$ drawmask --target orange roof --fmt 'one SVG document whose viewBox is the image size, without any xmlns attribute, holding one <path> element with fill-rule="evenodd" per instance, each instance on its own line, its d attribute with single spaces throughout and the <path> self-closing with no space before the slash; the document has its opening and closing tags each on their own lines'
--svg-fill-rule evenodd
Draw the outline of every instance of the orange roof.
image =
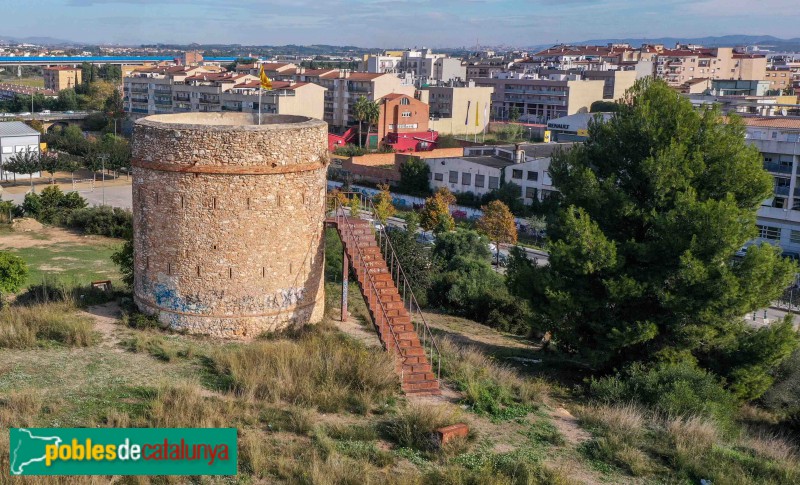
<svg viewBox="0 0 800 485">
<path fill-rule="evenodd" d="M 411 98 L 412 96 L 400 93 L 392 93 L 385 95 L 380 99 L 392 100 L 405 97 Z"/>
<path fill-rule="evenodd" d="M 800 117 L 778 117 L 748 116 L 742 118 L 746 126 L 777 128 L 800 129 Z"/>
<path fill-rule="evenodd" d="M 264 63 L 262 65 L 266 71 L 271 71 L 280 70 L 284 68 L 292 66 L 291 65 L 291 63 Z"/>
<path fill-rule="evenodd" d="M 45 70 L 60 71 L 74 71 L 81 70 L 81 68 L 76 68 L 68 66 L 50 66 L 52 67 L 47 67 L 43 69 Z"/>
</svg>

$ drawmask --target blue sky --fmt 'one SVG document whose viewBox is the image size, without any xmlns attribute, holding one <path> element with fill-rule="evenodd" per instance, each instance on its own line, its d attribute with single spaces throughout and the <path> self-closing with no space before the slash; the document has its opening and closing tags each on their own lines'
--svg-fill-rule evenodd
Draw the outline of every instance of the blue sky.
<svg viewBox="0 0 800 485">
<path fill-rule="evenodd" d="M 395 0 L 0 0 L 0 36 L 47 36 L 85 42 L 147 43 L 166 42 L 186 43 L 297 44 L 345 44 L 380 47 L 409 47 L 418 46 L 443 47 L 474 46 L 477 39 L 481 44 L 522 46 L 615 37 L 687 37 L 735 34 L 767 34 L 785 38 L 800 37 L 800 0 Z"/>
</svg>

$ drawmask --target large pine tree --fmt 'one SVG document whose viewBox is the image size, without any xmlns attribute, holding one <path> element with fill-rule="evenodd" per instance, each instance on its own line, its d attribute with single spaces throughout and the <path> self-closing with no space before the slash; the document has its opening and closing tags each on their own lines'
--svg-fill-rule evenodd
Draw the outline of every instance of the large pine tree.
<svg viewBox="0 0 800 485">
<path fill-rule="evenodd" d="M 769 245 L 751 248 L 744 259 L 736 260 L 733 253 L 756 235 L 755 218 L 758 207 L 772 193 L 772 178 L 763 170 L 761 154 L 745 141 L 743 123 L 735 116 L 725 119 L 718 109 L 697 109 L 661 81 L 640 80 L 621 101 L 619 110 L 610 120 L 591 124 L 588 141 L 554 157 L 549 172 L 562 197 L 561 208 L 548 224 L 551 239 L 550 266 L 536 272 L 533 306 L 560 347 L 581 357 L 597 370 L 608 370 L 635 361 L 688 359 L 725 377 L 741 397 L 758 396 L 769 384 L 768 371 L 797 346 L 797 334 L 788 322 L 757 331 L 745 324 L 743 315 L 770 304 L 792 280 L 796 265 L 781 258 L 779 249 Z"/>
</svg>

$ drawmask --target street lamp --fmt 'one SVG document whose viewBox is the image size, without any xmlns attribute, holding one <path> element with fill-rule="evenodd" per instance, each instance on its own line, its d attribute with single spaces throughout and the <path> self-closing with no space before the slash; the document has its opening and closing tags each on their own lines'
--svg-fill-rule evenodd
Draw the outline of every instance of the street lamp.
<svg viewBox="0 0 800 485">
<path fill-rule="evenodd" d="M 102 190 L 102 205 L 105 206 L 105 187 L 104 183 L 105 179 L 105 164 L 110 155 L 104 153 L 97 156 L 101 161 L 101 166 L 102 180 L 101 184 Z"/>
</svg>

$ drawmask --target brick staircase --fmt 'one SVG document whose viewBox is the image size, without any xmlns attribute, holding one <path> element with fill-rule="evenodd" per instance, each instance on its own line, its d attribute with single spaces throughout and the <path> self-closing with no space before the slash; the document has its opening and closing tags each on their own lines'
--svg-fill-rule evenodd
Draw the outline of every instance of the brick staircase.
<svg viewBox="0 0 800 485">
<path fill-rule="evenodd" d="M 434 372 L 425 347 L 426 342 L 421 341 L 413 323 L 405 301 L 396 284 L 395 269 L 388 267 L 373 229 L 368 221 L 341 214 L 328 219 L 328 223 L 336 227 L 353 270 L 357 276 L 362 295 L 367 303 L 372 320 L 384 348 L 395 356 L 395 369 L 401 378 L 403 391 L 410 395 L 436 395 L 441 394 L 438 377 Z M 429 345 L 434 344 L 431 335 Z"/>
</svg>

